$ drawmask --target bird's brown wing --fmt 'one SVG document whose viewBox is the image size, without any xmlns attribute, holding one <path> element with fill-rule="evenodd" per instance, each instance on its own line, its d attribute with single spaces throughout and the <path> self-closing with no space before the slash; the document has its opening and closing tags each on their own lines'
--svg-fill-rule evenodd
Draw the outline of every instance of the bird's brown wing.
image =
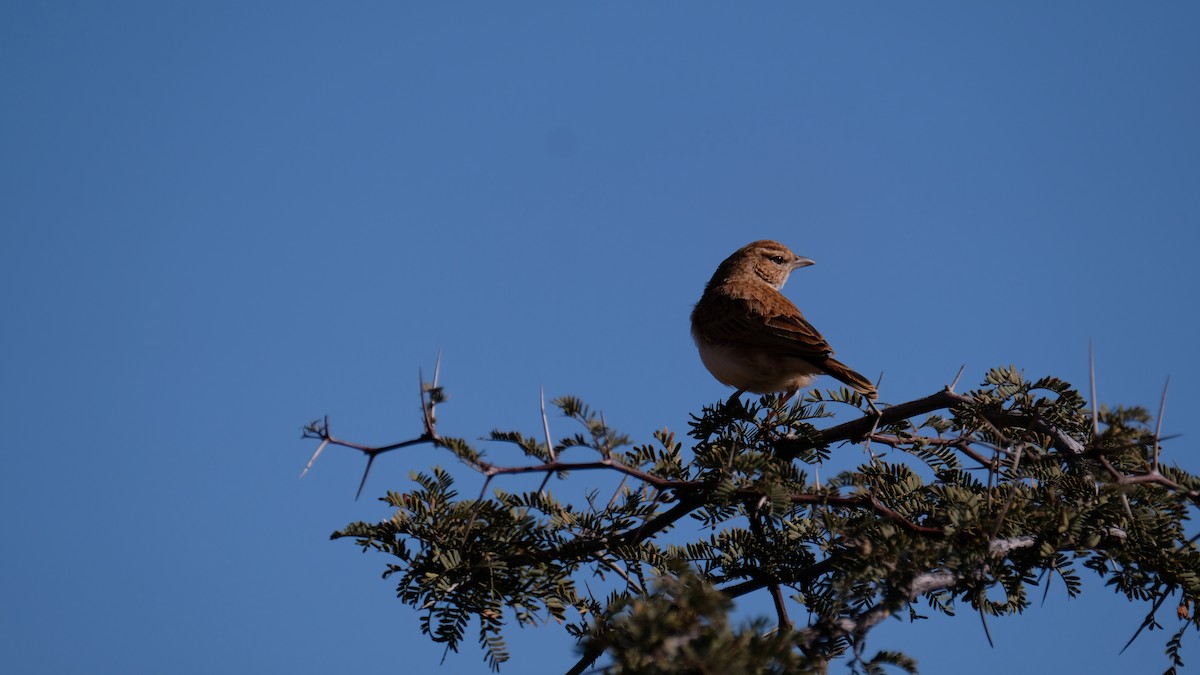
<svg viewBox="0 0 1200 675">
<path fill-rule="evenodd" d="M 800 313 L 798 309 L 793 313 L 782 314 L 773 317 L 767 322 L 775 339 L 786 340 L 788 344 L 793 346 L 793 351 L 787 353 L 798 355 L 818 365 L 825 373 L 846 384 L 873 400 L 877 397 L 877 391 L 872 382 L 836 359 L 831 358 L 833 351 L 818 332 Z"/>
<path fill-rule="evenodd" d="M 731 297 L 725 294 L 713 294 L 701 300 L 692 316 L 693 325 L 702 325 L 704 339 L 722 344 L 756 348 L 761 351 L 805 360 L 872 399 L 876 398 L 875 386 L 869 380 L 832 357 L 834 352 L 822 335 L 790 301 L 774 298 L 768 304 L 757 298 Z"/>
<path fill-rule="evenodd" d="M 752 347 L 778 354 L 808 359 L 819 362 L 834 352 L 823 337 L 802 315 L 798 309 L 788 303 L 788 311 L 766 313 L 763 304 L 741 298 L 719 296 L 696 308 L 703 315 L 704 337 L 716 342 Z"/>
<path fill-rule="evenodd" d="M 790 352 L 796 352 L 798 356 L 822 358 L 834 354 L 833 350 L 822 336 L 802 315 L 797 308 L 794 313 L 777 314 L 767 319 L 769 341 Z"/>
<path fill-rule="evenodd" d="M 748 299 L 717 295 L 697 305 L 694 317 L 704 328 L 703 337 L 714 342 L 752 347 L 776 354 L 805 359 L 835 378 L 873 399 L 877 397 L 876 388 L 869 380 L 831 357 L 833 351 L 820 333 L 805 319 L 800 311 L 788 302 L 784 311 L 767 312 L 765 303 L 757 302 L 754 298 Z"/>
</svg>

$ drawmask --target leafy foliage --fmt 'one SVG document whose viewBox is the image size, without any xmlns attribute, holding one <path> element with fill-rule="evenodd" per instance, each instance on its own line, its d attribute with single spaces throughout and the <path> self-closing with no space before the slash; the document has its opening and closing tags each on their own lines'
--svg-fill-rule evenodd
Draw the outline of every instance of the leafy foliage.
<svg viewBox="0 0 1200 675">
<path fill-rule="evenodd" d="M 686 566 L 678 563 L 672 566 L 676 576 L 661 576 L 651 594 L 623 597 L 610 608 L 610 623 L 595 627 L 588 646 L 607 652 L 614 660 L 609 672 L 615 675 L 681 675 L 695 673 L 744 673 L 749 675 L 817 672 L 794 648 L 794 634 L 789 630 L 770 631 L 764 618 L 738 629 L 729 626 L 728 615 L 733 603 L 727 595 L 717 590 Z"/>
<path fill-rule="evenodd" d="M 493 431 L 490 439 L 516 445 L 532 463 L 502 468 L 488 463 L 483 452 L 462 439 L 441 438 L 433 427 L 433 407 L 445 397 L 440 387 L 426 385 L 425 433 L 417 440 L 383 448 L 365 448 L 330 437 L 327 424 L 309 426 L 307 435 L 375 455 L 419 440 L 444 448 L 486 478 L 484 492 L 474 499 L 458 496 L 453 475 L 440 468 L 412 475 L 415 488 L 383 499 L 396 512 L 388 521 L 351 524 L 333 535 L 392 556 L 385 575 L 396 579 L 398 598 L 422 612 L 422 631 L 457 650 L 473 624 L 488 663 L 495 670 L 508 658 L 502 632 L 505 625 L 556 621 L 579 640 L 584 654 L 576 673 L 607 651 L 613 673 L 735 672 L 788 673 L 825 672 L 833 660 L 845 657 L 856 672 L 917 671 L 911 656 L 887 651 L 864 657 L 869 630 L 890 615 L 921 619 L 920 609 L 954 616 L 964 605 L 985 617 L 1018 614 L 1030 605 L 1030 589 L 1060 578 L 1072 597 L 1083 591 L 1082 572 L 1094 572 L 1119 594 L 1149 607 L 1143 628 L 1159 629 L 1158 610 L 1174 597 L 1178 630 L 1166 644 L 1169 667 L 1181 666 L 1184 630 L 1200 626 L 1191 610 L 1200 594 L 1200 550 L 1185 528 L 1200 499 L 1200 478 L 1160 463 L 1160 441 L 1149 427 L 1151 416 L 1140 408 L 1100 409 L 1094 422 L 1081 395 L 1056 377 L 1028 381 L 1013 367 L 990 370 L 980 388 L 962 395 L 948 390 L 874 413 L 854 391 L 813 392 L 785 407 L 774 396 L 709 405 L 691 420 L 688 449 L 669 430 L 656 431 L 653 442 L 633 447 L 580 400 L 566 396 L 553 403 L 583 430 L 552 443 L 513 431 Z M 610 499 L 591 493 L 580 504 L 559 502 L 547 487 L 577 471 L 612 471 L 624 478 Z M 767 592 L 777 607 L 773 631 L 762 621 L 734 630 L 726 617 L 734 598 Z M 816 480 L 835 443 L 861 442 L 865 460 L 855 469 Z M 542 490 L 513 494 L 490 488 L 494 478 L 512 474 L 545 474 Z M 862 409 L 862 419 L 818 430 L 815 424 L 830 417 L 830 405 Z M 568 463 L 560 458 L 566 448 L 589 448 L 594 460 Z M 580 589 L 588 577 L 610 592 L 604 600 Z"/>
</svg>

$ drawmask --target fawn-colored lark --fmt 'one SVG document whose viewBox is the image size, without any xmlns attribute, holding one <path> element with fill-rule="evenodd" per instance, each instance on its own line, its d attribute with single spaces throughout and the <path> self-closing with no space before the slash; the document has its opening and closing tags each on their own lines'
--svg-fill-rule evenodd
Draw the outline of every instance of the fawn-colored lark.
<svg viewBox="0 0 1200 675">
<path fill-rule="evenodd" d="M 877 396 L 876 388 L 869 380 L 832 357 L 834 352 L 822 336 L 804 317 L 800 310 L 780 292 L 792 271 L 814 264 L 812 260 L 799 256 L 775 241 L 762 240 L 747 244 L 722 262 L 708 283 L 691 316 L 692 333 L 704 365 L 717 380 L 736 389 L 735 398 L 744 392 L 763 394 L 783 392 L 786 402 L 801 388 L 808 387 L 818 375 L 828 374 L 871 399 Z"/>
</svg>

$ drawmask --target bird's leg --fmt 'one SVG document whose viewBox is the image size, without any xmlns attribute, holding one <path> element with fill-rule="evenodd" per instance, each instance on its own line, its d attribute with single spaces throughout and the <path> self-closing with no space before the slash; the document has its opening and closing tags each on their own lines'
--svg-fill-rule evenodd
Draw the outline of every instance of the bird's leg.
<svg viewBox="0 0 1200 675">
<path fill-rule="evenodd" d="M 779 405 L 781 408 L 786 405 L 797 392 L 797 389 L 793 388 L 786 391 L 782 399 L 780 400 Z"/>
<path fill-rule="evenodd" d="M 797 392 L 797 389 L 792 388 L 786 391 L 782 397 L 778 402 L 776 407 L 782 409 L 791 399 Z M 770 423 L 775 416 L 775 409 L 770 409 L 763 423 L 762 427 L 769 427 Z"/>
</svg>

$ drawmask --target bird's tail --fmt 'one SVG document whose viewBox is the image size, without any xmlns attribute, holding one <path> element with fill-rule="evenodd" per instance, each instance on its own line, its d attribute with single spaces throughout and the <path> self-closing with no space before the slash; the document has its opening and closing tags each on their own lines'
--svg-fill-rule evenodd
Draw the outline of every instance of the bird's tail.
<svg viewBox="0 0 1200 675">
<path fill-rule="evenodd" d="M 877 398 L 877 391 L 875 386 L 866 378 L 835 359 L 828 357 L 822 365 L 825 372 L 840 381 L 848 385 L 868 398 L 873 400 Z"/>
</svg>

